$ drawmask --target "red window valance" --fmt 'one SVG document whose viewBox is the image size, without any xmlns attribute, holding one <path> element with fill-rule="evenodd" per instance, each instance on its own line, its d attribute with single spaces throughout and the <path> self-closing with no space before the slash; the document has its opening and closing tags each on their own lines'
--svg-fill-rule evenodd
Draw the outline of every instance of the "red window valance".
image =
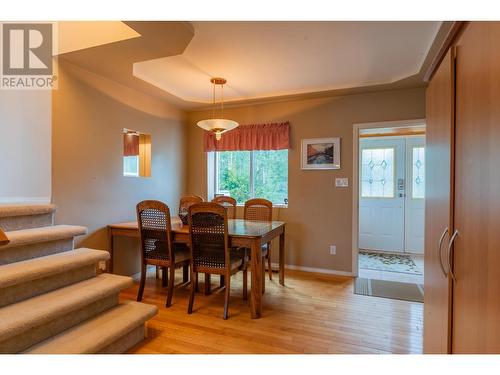
<svg viewBox="0 0 500 375">
<path fill-rule="evenodd" d="M 232 130 L 222 134 L 221 140 L 217 141 L 214 134 L 205 130 L 204 141 L 205 151 L 241 151 L 264 150 L 277 150 L 290 148 L 290 141 L 289 137 L 290 129 L 289 122 L 281 123 L 257 124 L 246 125 L 242 125 Z"/>
<path fill-rule="evenodd" d="M 134 156 L 139 155 L 139 137 L 137 134 L 125 133 L 124 136 L 124 156 Z"/>
</svg>

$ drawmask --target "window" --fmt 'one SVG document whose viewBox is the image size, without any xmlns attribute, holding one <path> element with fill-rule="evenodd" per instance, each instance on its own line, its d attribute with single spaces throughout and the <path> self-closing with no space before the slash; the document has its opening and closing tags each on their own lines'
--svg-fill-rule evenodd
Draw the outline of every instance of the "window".
<svg viewBox="0 0 500 375">
<path fill-rule="evenodd" d="M 247 200 L 255 197 L 268 199 L 275 204 L 287 204 L 288 196 L 288 150 L 283 150 L 261 151 L 231 151 L 215 152 L 215 174 L 214 178 L 215 188 L 215 194 L 227 195 L 236 199 L 238 203 L 243 203 Z"/>
<path fill-rule="evenodd" d="M 130 177 L 151 177 L 151 136 L 127 129 L 123 129 L 123 176 Z"/>
<path fill-rule="evenodd" d="M 394 198 L 394 176 L 395 172 L 394 167 L 394 148 L 377 148 L 369 149 L 367 148 L 362 150 L 361 161 L 361 196 L 368 198 Z"/>
<path fill-rule="evenodd" d="M 129 176 L 138 177 L 139 175 L 139 156 L 137 155 L 135 156 L 124 156 L 123 159 L 123 172 L 124 176 Z"/>
<path fill-rule="evenodd" d="M 412 198 L 416 199 L 420 199 L 425 198 L 425 179 L 424 181 L 425 173 L 425 147 L 413 147 L 412 154 Z"/>
</svg>

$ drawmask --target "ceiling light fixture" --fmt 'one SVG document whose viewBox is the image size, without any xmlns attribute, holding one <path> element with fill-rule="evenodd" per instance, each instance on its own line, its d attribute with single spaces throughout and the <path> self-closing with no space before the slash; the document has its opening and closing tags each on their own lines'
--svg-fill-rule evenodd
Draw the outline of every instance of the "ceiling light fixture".
<svg viewBox="0 0 500 375">
<path fill-rule="evenodd" d="M 216 141 L 220 140 L 223 133 L 233 129 L 240 125 L 235 121 L 223 118 L 224 114 L 224 105 L 223 86 L 227 82 L 225 78 L 214 77 L 209 81 L 213 84 L 212 119 L 208 119 L 199 121 L 197 125 L 205 130 L 215 133 Z M 221 114 L 220 118 L 216 118 L 215 114 L 216 110 L 216 85 L 220 85 L 220 108 Z"/>
</svg>

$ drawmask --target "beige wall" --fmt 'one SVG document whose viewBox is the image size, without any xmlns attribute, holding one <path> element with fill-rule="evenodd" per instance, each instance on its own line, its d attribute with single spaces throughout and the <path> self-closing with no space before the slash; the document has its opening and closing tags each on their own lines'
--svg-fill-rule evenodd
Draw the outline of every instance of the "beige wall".
<svg viewBox="0 0 500 375">
<path fill-rule="evenodd" d="M 2 160 L 2 177 L 0 181 L 0 203 L 26 202 L 33 203 L 49 203 L 51 198 L 51 90 L 0 90 L 0 160 Z"/>
<path fill-rule="evenodd" d="M 158 199 L 167 203 L 173 210 L 177 210 L 179 198 L 185 189 L 185 161 L 184 157 L 185 129 L 183 114 L 163 102 L 129 89 L 114 82 L 92 74 L 67 63 L 61 63 L 59 69 L 59 89 L 53 92 L 53 201 L 59 207 L 56 217 L 56 223 L 82 225 L 89 228 L 89 235 L 77 241 L 77 246 L 107 249 L 106 224 L 135 220 L 135 204 L 144 199 Z M 150 134 L 152 138 L 152 178 L 123 177 L 122 172 L 123 139 L 122 134 L 123 127 Z M 132 274 L 139 271 L 140 259 L 137 241 L 128 239 L 119 239 L 116 243 L 115 269 L 117 273 Z"/>
<path fill-rule="evenodd" d="M 352 227 L 353 123 L 399 120 L 425 118 L 425 88 L 410 89 L 295 101 L 287 101 L 225 109 L 225 116 L 242 124 L 249 123 L 283 121 L 288 120 L 291 124 L 292 147 L 289 153 L 289 206 L 275 213 L 276 217 L 287 222 L 287 264 L 347 272 L 352 272 Z M 211 115 L 209 112 L 190 112 L 188 119 L 188 158 L 187 193 L 199 194 L 206 197 L 207 193 L 206 168 L 206 156 L 203 150 L 203 134 L 201 129 L 196 126 L 197 121 Z M 300 143 L 302 138 L 330 137 L 341 136 L 341 170 L 305 171 L 300 169 Z M 349 177 L 349 188 L 334 188 L 334 177 Z M 329 244 L 337 245 L 337 255 L 329 255 Z"/>
</svg>

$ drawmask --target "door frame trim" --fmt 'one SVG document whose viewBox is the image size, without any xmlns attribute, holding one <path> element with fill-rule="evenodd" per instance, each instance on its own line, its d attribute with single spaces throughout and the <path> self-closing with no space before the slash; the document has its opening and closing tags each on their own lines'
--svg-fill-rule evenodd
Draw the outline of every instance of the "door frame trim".
<svg viewBox="0 0 500 375">
<path fill-rule="evenodd" d="M 365 123 L 353 123 L 353 158 L 352 191 L 353 195 L 352 214 L 352 273 L 354 277 L 358 277 L 358 262 L 359 214 L 359 138 L 360 130 L 364 129 L 387 128 L 400 128 L 426 125 L 425 117 L 420 119 L 416 119 L 392 121 L 375 122 Z"/>
</svg>

